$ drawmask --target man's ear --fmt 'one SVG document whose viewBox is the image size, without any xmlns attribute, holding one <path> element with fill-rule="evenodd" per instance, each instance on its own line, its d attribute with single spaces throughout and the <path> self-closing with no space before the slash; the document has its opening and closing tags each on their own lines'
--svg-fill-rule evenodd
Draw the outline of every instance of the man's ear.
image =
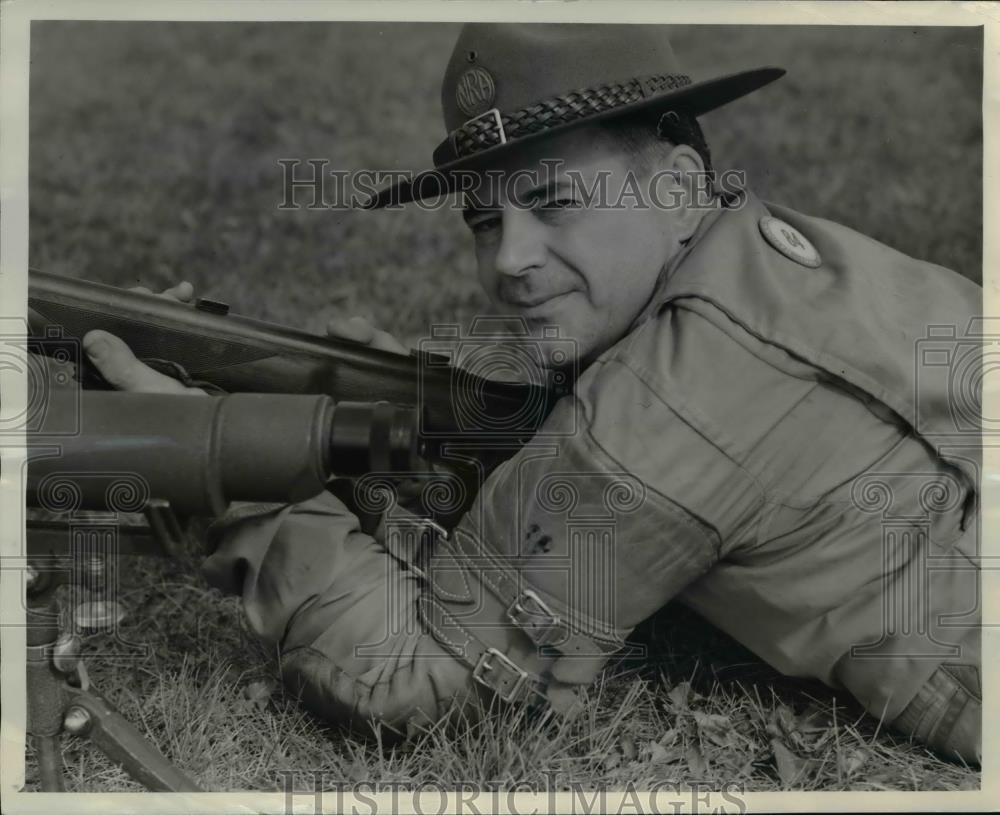
<svg viewBox="0 0 1000 815">
<path fill-rule="evenodd" d="M 677 211 L 673 213 L 680 240 L 685 241 L 692 236 L 701 220 L 706 195 L 705 188 L 706 179 L 704 162 L 696 150 L 687 144 L 679 144 L 674 146 L 664 158 L 663 167 L 668 170 L 681 190 L 681 205 Z"/>
<path fill-rule="evenodd" d="M 704 163 L 701 157 L 695 149 L 686 144 L 680 144 L 674 146 L 668 155 L 668 160 L 673 168 L 685 173 L 704 172 Z"/>
</svg>

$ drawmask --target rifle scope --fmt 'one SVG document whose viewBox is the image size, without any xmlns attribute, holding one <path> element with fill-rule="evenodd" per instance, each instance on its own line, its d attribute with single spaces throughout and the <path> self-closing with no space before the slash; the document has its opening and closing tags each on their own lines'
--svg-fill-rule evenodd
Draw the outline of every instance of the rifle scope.
<svg viewBox="0 0 1000 815">
<path fill-rule="evenodd" d="M 380 402 L 336 402 L 328 396 L 236 393 L 218 397 L 73 390 L 52 390 L 39 429 L 28 434 L 28 503 L 60 512 L 68 500 L 75 508 L 108 510 L 110 492 L 125 490 L 124 506 L 119 499 L 118 511 L 141 511 L 146 499 L 163 498 L 179 513 L 191 515 L 220 515 L 230 501 L 299 502 L 320 493 L 332 477 L 381 472 L 431 471 L 422 454 L 415 408 Z"/>
</svg>

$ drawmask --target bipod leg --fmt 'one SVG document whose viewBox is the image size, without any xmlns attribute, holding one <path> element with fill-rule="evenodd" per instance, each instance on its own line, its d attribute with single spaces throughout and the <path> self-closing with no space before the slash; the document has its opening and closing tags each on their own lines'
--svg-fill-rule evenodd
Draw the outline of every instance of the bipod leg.
<svg viewBox="0 0 1000 815">
<path fill-rule="evenodd" d="M 27 699 L 28 729 L 38 757 L 40 786 L 43 791 L 64 791 L 61 737 L 63 731 L 90 739 L 108 758 L 122 766 L 131 777 L 153 791 L 196 792 L 202 790 L 151 744 L 111 705 L 92 689 L 80 656 L 81 642 L 75 634 L 59 631 L 59 604 L 54 597 L 58 586 L 68 582 L 73 573 L 73 562 L 57 557 L 46 563 L 29 564 L 27 588 Z M 90 571 L 96 575 L 103 571 L 102 563 L 90 563 Z"/>
<path fill-rule="evenodd" d="M 202 791 L 198 785 L 176 767 L 161 753 L 126 719 L 106 700 L 91 689 L 70 687 L 68 689 L 70 696 L 64 722 L 65 730 L 75 735 L 88 737 L 107 757 L 124 768 L 132 778 L 152 791 L 179 792 L 195 792 Z"/>
<path fill-rule="evenodd" d="M 48 590 L 29 597 L 27 613 L 27 652 L 26 657 L 27 701 L 27 728 L 37 755 L 41 791 L 64 792 L 63 770 L 61 754 L 61 737 L 65 697 L 63 693 L 64 675 L 57 671 L 52 656 L 59 637 L 58 622 L 58 610 L 51 588 L 47 586 Z"/>
</svg>

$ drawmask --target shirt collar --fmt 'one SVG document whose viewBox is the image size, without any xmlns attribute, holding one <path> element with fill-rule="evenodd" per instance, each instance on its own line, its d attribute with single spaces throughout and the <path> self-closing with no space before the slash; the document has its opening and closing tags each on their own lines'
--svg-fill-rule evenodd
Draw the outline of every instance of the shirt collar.
<svg viewBox="0 0 1000 815">
<path fill-rule="evenodd" d="M 692 236 L 661 270 L 652 294 L 643 309 L 629 327 L 629 334 L 643 323 L 658 313 L 667 297 L 667 287 L 675 272 L 685 261 L 694 249 L 705 237 L 722 216 L 734 210 L 734 206 L 728 206 L 721 204 L 705 214 Z M 739 200 L 735 208 L 740 208 L 748 205 L 751 194 L 745 190 L 740 193 Z"/>
</svg>

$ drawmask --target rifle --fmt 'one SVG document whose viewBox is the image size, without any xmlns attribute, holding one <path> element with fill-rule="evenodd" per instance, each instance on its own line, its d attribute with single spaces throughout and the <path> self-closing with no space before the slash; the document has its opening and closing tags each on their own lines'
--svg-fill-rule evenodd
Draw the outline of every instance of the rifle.
<svg viewBox="0 0 1000 815">
<path fill-rule="evenodd" d="M 58 736 L 64 731 L 90 736 L 100 748 L 151 789 L 180 791 L 198 789 L 90 687 L 79 657 L 80 638 L 59 628 L 55 590 L 62 582 L 103 590 L 103 561 L 128 546 L 153 553 L 175 551 L 182 538 L 176 513 L 219 515 L 230 501 L 296 502 L 321 492 L 334 476 L 384 475 L 425 479 L 456 478 L 473 489 L 452 489 L 453 501 L 429 514 L 455 521 L 469 505 L 485 474 L 532 437 L 572 380 L 564 371 L 550 383 L 516 384 L 491 380 L 450 364 L 450 358 L 422 351 L 404 356 L 230 314 L 224 304 L 203 299 L 189 305 L 158 297 L 32 271 L 29 280 L 29 353 L 76 363 L 76 387 L 49 389 L 40 377 L 32 384 L 43 389 L 41 421 L 29 429 L 28 503 L 61 514 L 60 519 L 28 522 L 29 720 L 44 789 L 62 788 Z M 100 392 L 109 386 L 79 350 L 83 335 L 99 328 L 121 337 L 141 360 L 177 378 L 229 394 L 216 397 Z M 105 510 L 97 520 L 75 518 L 77 509 Z M 146 526 L 124 520 L 121 512 L 146 514 Z M 525 371 L 542 370 L 533 357 L 513 366 Z M 120 613 L 105 609 L 103 624 L 115 624 Z M 77 544 L 101 541 L 100 552 Z"/>
<path fill-rule="evenodd" d="M 527 384 L 496 381 L 452 364 L 446 355 L 415 349 L 408 357 L 344 340 L 318 336 L 298 330 L 229 313 L 226 303 L 200 298 L 192 306 L 157 296 L 31 270 L 29 274 L 28 311 L 31 351 L 49 355 L 65 351 L 66 340 L 80 340 L 91 329 L 103 329 L 121 338 L 140 359 L 184 380 L 197 380 L 228 392 L 325 394 L 339 401 L 382 402 L 417 406 L 421 437 L 443 441 L 527 439 L 539 429 L 557 399 L 567 393 L 573 377 L 561 370 L 545 382 L 540 377 L 546 352 L 570 362 L 565 340 L 509 346 L 501 362 L 527 376 Z M 475 328 L 469 338 L 484 345 L 476 350 L 482 368 L 498 368 L 501 343 L 495 334 L 477 335 Z M 82 357 L 82 380 L 87 387 L 108 387 L 94 367 Z M 454 326 L 447 326 L 439 339 L 456 337 Z"/>
<path fill-rule="evenodd" d="M 382 403 L 413 408 L 413 414 L 383 409 L 370 411 L 369 433 L 362 424 L 354 429 L 360 459 L 385 448 L 385 439 L 414 434 L 421 457 L 455 474 L 465 483 L 466 505 L 433 512 L 445 526 L 454 523 L 467 508 L 486 475 L 537 433 L 555 403 L 572 388 L 575 353 L 569 341 L 550 336 L 538 342 L 510 342 L 510 338 L 474 328 L 467 338 L 458 338 L 456 326 L 447 326 L 408 356 L 232 314 L 225 303 L 203 298 L 191 304 L 102 284 L 30 270 L 28 295 L 29 353 L 74 360 L 78 379 L 88 390 L 111 387 L 78 348 L 88 330 L 103 329 L 121 338 L 143 362 L 182 381 L 225 392 L 326 395 L 339 402 Z M 457 338 L 472 346 L 473 370 L 451 364 L 451 357 L 432 349 L 450 349 Z M 357 513 L 364 529 L 370 531 L 378 518 L 357 505 L 342 486 L 333 491 Z M 474 368 L 490 371 L 500 368 L 517 371 L 526 382 L 504 382 L 478 375 Z M 384 472 L 398 464 L 376 458 L 372 468 Z"/>
</svg>

